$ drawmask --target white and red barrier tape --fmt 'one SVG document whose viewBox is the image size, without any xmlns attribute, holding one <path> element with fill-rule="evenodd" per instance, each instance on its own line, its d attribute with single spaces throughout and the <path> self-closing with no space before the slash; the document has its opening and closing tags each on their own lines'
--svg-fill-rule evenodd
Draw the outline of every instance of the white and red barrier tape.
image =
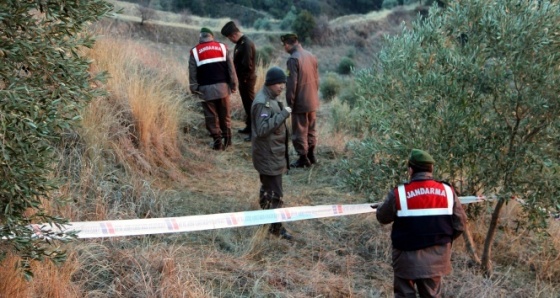
<svg viewBox="0 0 560 298">
<path fill-rule="evenodd" d="M 31 226 L 41 238 L 41 231 L 51 230 L 64 233 L 76 230 L 78 238 L 89 238 L 112 237 L 141 235 L 185 232 L 240 227 L 311 219 L 359 214 L 375 212 L 371 204 L 349 204 L 291 207 L 275 209 L 238 212 L 204 215 L 199 215 L 179 217 L 140 219 L 95 221 L 85 222 L 71 222 L 61 229 L 47 225 L 35 224 Z M 485 201 L 486 197 L 472 196 L 459 197 L 462 204 L 467 204 Z"/>
</svg>

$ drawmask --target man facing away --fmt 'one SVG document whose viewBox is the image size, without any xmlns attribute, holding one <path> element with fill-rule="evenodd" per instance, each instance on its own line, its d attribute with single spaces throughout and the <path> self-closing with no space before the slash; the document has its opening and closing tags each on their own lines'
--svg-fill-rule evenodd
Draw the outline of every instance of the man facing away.
<svg viewBox="0 0 560 298">
<path fill-rule="evenodd" d="M 247 141 L 251 141 L 251 105 L 255 96 L 256 72 L 255 74 L 256 60 L 256 51 L 254 43 L 246 36 L 242 33 L 233 21 L 226 23 L 221 30 L 221 34 L 235 44 L 233 58 L 235 68 L 239 84 L 239 92 L 246 115 L 245 122 L 246 127 L 238 131 L 241 133 L 250 135 L 243 140 Z"/>
<path fill-rule="evenodd" d="M 286 86 L 286 101 L 288 106 L 292 108 L 292 142 L 295 150 L 299 157 L 291 166 L 297 168 L 301 168 L 308 167 L 317 162 L 315 155 L 315 150 L 317 145 L 316 112 L 319 108 L 320 104 L 318 95 L 319 85 L 318 63 L 316 57 L 308 51 L 303 49 L 296 34 L 287 34 L 280 37 L 285 50 L 290 56 L 287 63 L 288 76 Z"/>
<path fill-rule="evenodd" d="M 376 217 L 380 223 L 385 224 L 393 222 L 391 237 L 393 249 L 392 254 L 392 265 L 394 272 L 394 297 L 416 297 L 415 284 L 420 297 L 441 297 L 441 282 L 442 276 L 451 273 L 451 252 L 452 242 L 463 233 L 466 227 L 466 215 L 457 196 L 451 186 L 443 182 L 433 180 L 433 168 L 435 161 L 429 153 L 422 150 L 413 149 L 408 160 L 408 173 L 410 177 L 410 181 L 390 191 L 380 206 L 372 205 L 372 209 L 377 207 Z"/>
<path fill-rule="evenodd" d="M 228 50 L 225 44 L 214 41 L 214 35 L 210 29 L 203 27 L 200 32 L 199 44 L 190 50 L 189 71 L 190 91 L 194 94 L 198 94 L 203 100 L 202 105 L 204 113 L 206 127 L 213 139 L 212 149 L 216 150 L 222 150 L 231 145 L 231 134 L 230 101 L 229 103 L 230 94 L 236 92 L 238 82 L 232 60 L 228 54 Z"/>
<path fill-rule="evenodd" d="M 271 67 L 266 74 L 265 85 L 258 93 L 252 105 L 251 113 L 252 121 L 252 159 L 254 167 L 258 171 L 261 184 L 259 195 L 259 204 L 262 209 L 270 209 L 281 208 L 283 204 L 282 196 L 283 198 L 282 176 L 287 170 L 288 166 L 287 164 L 288 130 L 285 120 L 290 117 L 291 108 L 283 105 L 277 98 L 283 91 L 285 87 L 286 76 L 283 70 L 277 67 Z M 272 223 L 268 231 L 273 235 L 284 239 L 291 240 L 292 236 L 288 233 L 281 223 Z"/>
</svg>

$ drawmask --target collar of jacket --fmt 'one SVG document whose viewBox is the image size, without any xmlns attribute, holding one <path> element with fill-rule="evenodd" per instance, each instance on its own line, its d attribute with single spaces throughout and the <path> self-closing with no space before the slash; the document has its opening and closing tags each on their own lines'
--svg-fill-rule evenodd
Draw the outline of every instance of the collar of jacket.
<svg viewBox="0 0 560 298">
<path fill-rule="evenodd" d="M 242 45 L 245 41 L 246 38 L 245 35 L 242 35 L 238 40 L 236 43 L 236 45 Z"/>
<path fill-rule="evenodd" d="M 277 96 L 274 95 L 268 86 L 264 86 L 263 91 L 266 96 L 266 98 L 272 100 L 276 100 Z"/>
<path fill-rule="evenodd" d="M 292 54 L 297 51 L 299 51 L 303 49 L 301 45 L 302 44 L 297 43 L 299 44 L 294 45 L 289 52 L 291 54 Z"/>
<path fill-rule="evenodd" d="M 202 43 L 214 41 L 214 38 L 213 37 L 209 37 L 203 38 L 202 37 L 199 39 L 199 43 Z"/>
<path fill-rule="evenodd" d="M 425 180 L 433 180 L 433 173 L 427 172 L 421 172 L 417 173 L 414 173 L 411 177 L 410 181 Z"/>
</svg>

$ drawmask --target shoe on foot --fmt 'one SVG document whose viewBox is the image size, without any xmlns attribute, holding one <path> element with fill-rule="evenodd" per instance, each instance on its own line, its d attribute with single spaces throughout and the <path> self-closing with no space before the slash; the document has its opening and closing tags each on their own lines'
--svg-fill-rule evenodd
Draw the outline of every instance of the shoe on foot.
<svg viewBox="0 0 560 298">
<path fill-rule="evenodd" d="M 290 164 L 290 167 L 295 168 L 303 168 L 312 166 L 310 161 L 306 155 L 300 155 L 299 159 L 294 162 Z"/>
<path fill-rule="evenodd" d="M 293 239 L 293 236 L 289 234 L 285 228 L 281 228 L 280 235 L 278 236 L 282 239 L 284 239 L 290 241 Z"/>
</svg>

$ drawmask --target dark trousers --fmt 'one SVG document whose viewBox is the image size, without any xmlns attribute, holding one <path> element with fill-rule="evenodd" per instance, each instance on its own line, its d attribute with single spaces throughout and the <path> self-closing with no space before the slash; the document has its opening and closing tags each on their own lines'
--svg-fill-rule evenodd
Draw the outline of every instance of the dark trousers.
<svg viewBox="0 0 560 298">
<path fill-rule="evenodd" d="M 245 123 L 247 128 L 251 129 L 251 109 L 252 103 L 255 97 L 255 88 L 256 80 L 252 79 L 254 80 L 249 80 L 245 82 L 240 81 L 239 86 L 239 91 L 243 106 L 246 114 Z"/>
<path fill-rule="evenodd" d="M 210 134 L 214 139 L 225 138 L 231 138 L 231 126 L 230 111 L 229 96 L 224 98 L 206 101 L 203 101 L 202 104 L 205 120 L 206 127 Z"/>
<path fill-rule="evenodd" d="M 261 183 L 259 198 L 259 204 L 262 209 L 271 209 L 282 208 L 283 204 L 282 198 L 283 194 L 282 185 L 282 175 L 269 176 L 267 175 L 259 175 Z M 282 229 L 282 223 L 278 222 L 270 224 L 269 231 L 277 237 Z"/>
<path fill-rule="evenodd" d="M 316 112 L 311 112 L 307 113 L 291 113 L 292 133 L 292 141 L 294 148 L 298 155 L 307 155 L 309 147 L 315 147 L 317 143 L 316 118 Z"/>
<path fill-rule="evenodd" d="M 261 193 L 266 193 L 274 197 L 282 198 L 283 196 L 282 179 L 282 175 L 268 176 L 270 175 L 259 175 L 259 176 L 261 183 L 261 187 L 260 189 Z M 276 194 L 274 195 L 271 194 Z"/>
<path fill-rule="evenodd" d="M 430 297 L 437 298 L 441 297 L 441 277 L 437 277 L 418 279 L 413 280 L 400 278 L 401 277 L 394 276 L 394 292 L 395 298 L 417 298 L 415 284 L 418 290 L 418 294 L 423 298 L 427 298 Z"/>
</svg>

